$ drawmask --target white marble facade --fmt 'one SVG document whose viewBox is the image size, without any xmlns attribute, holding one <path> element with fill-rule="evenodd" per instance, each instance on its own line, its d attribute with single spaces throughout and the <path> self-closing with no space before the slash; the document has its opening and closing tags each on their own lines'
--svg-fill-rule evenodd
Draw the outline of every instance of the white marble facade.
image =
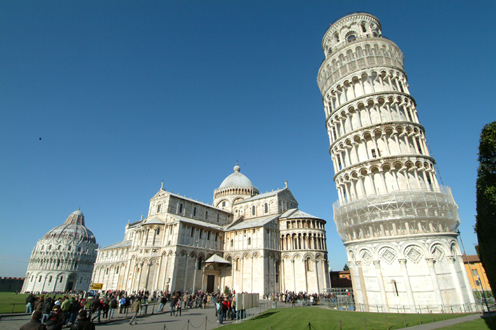
<svg viewBox="0 0 496 330">
<path fill-rule="evenodd" d="M 297 202 L 288 187 L 270 192 L 260 194 L 248 178 L 240 173 L 240 167 L 236 165 L 232 174 L 227 177 L 215 191 L 212 205 L 178 195 L 161 188 L 151 200 L 147 217 L 125 226 L 124 241 L 99 249 L 92 279 L 93 283 L 102 283 L 105 290 L 125 290 L 129 292 L 141 290 L 177 290 L 193 292 L 199 290 L 206 292 L 223 291 L 226 286 L 231 290 L 262 294 L 287 291 L 324 292 L 329 288 L 329 279 L 324 220 L 313 216 L 299 210 Z M 215 254 L 226 262 L 206 262 Z"/>
<path fill-rule="evenodd" d="M 25 279 L 22 290 L 22 292 L 59 292 L 88 290 L 91 280 L 91 276 L 96 258 L 98 245 L 92 232 L 86 227 L 83 213 L 79 209 L 70 214 L 66 221 L 61 225 L 54 228 L 44 235 L 37 243 L 32 252 Z"/>
<path fill-rule="evenodd" d="M 401 50 L 390 40 L 382 37 L 382 28 L 378 18 L 366 13 L 355 13 L 342 18 L 333 23 L 325 33 L 322 43 L 325 58 L 319 70 L 317 81 L 322 94 L 330 145 L 329 149 L 333 162 L 339 199 L 334 205 L 334 218 L 338 232 L 346 247 L 358 309 L 369 311 L 437 312 L 450 310 L 461 311 L 473 310 L 474 299 L 463 264 L 457 240 L 457 229 L 460 222 L 457 206 L 448 187 L 441 186 L 438 182 L 435 167 L 435 161 L 429 154 L 424 128 L 418 120 L 415 99 L 410 95 Z"/>
</svg>

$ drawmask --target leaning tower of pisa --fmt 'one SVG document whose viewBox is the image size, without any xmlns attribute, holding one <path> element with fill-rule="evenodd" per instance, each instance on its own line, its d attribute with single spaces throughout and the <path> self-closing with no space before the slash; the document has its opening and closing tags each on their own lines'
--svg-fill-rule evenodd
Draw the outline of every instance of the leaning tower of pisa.
<svg viewBox="0 0 496 330">
<path fill-rule="evenodd" d="M 345 245 L 351 272 L 357 309 L 367 311 L 414 312 L 468 311 L 474 309 L 474 299 L 463 263 L 457 239 L 457 230 L 460 223 L 457 206 L 448 187 L 440 185 L 437 179 L 434 160 L 428 152 L 424 128 L 418 119 L 415 99 L 409 93 L 402 52 L 394 42 L 383 37 L 381 24 L 377 18 L 367 13 L 355 13 L 342 18 L 333 23 L 325 33 L 322 43 L 325 58 L 319 70 L 317 81 L 322 94 L 330 145 L 329 151 L 333 162 L 339 200 L 334 203 L 334 219 L 339 234 Z"/>
</svg>

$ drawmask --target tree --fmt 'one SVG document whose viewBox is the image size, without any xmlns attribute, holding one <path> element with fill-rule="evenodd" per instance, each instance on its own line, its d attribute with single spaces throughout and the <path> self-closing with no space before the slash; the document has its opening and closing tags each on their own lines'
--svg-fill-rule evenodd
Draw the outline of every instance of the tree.
<svg viewBox="0 0 496 330">
<path fill-rule="evenodd" d="M 343 269 L 343 271 L 349 271 L 349 267 L 346 262 Z"/>
<path fill-rule="evenodd" d="M 476 204 L 477 212 L 475 229 L 478 239 L 478 253 L 487 275 L 491 288 L 496 289 L 496 260 L 494 256 L 496 256 L 496 241 L 495 237 L 496 229 L 496 121 L 489 124 L 485 125 L 481 132 L 479 150 L 479 161 L 478 176 L 476 186 L 477 190 L 476 195 L 477 199 Z"/>
</svg>

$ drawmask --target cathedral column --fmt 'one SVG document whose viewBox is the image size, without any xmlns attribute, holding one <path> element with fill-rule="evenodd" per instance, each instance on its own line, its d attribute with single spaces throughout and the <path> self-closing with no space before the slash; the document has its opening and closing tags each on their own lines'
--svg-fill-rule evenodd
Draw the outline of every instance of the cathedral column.
<svg viewBox="0 0 496 330">
<path fill-rule="evenodd" d="M 292 263 L 293 278 L 294 290 L 292 290 L 296 293 L 297 292 L 296 287 L 295 269 L 295 261 L 293 258 Z"/>
<path fill-rule="evenodd" d="M 251 289 L 250 292 L 253 293 L 253 278 L 254 276 L 253 269 L 255 257 L 252 254 L 251 261 L 251 272 L 250 276 L 251 278 L 250 285 Z M 270 270 L 269 272 L 269 277 L 270 275 Z"/>
<path fill-rule="evenodd" d="M 138 281 L 134 283 L 136 284 L 135 285 L 133 289 L 136 291 L 139 291 L 139 287 L 141 280 L 141 275 L 142 277 L 144 263 L 142 261 L 140 265 L 137 265 L 137 270 L 139 273 L 136 279 Z"/>
<path fill-rule="evenodd" d="M 155 279 L 152 285 L 153 285 L 152 290 L 157 290 L 159 285 L 160 276 L 161 272 L 162 261 L 163 259 L 163 255 L 161 255 L 159 261 L 158 266 L 156 270 Z"/>
<path fill-rule="evenodd" d="M 243 276 L 244 272 L 245 258 L 243 255 L 241 258 L 241 271 L 240 275 L 241 279 L 241 292 L 243 292 L 244 281 Z"/>
<path fill-rule="evenodd" d="M 196 282 L 197 268 L 198 258 L 199 257 L 195 256 L 194 266 L 193 279 L 192 292 L 193 294 L 196 290 Z"/>
<path fill-rule="evenodd" d="M 176 252 L 174 252 L 170 257 L 169 255 L 170 260 L 167 262 L 169 262 L 168 267 L 170 269 L 171 277 L 170 291 L 174 291 L 176 288 L 177 266 L 176 261 L 178 264 L 177 256 L 178 256 Z"/>
<path fill-rule="evenodd" d="M 403 278 L 405 285 L 407 293 L 408 300 L 410 307 L 410 312 L 413 313 L 417 313 L 417 310 L 415 304 L 413 293 L 411 286 L 410 280 L 407 269 L 406 264 L 406 259 L 398 259 L 403 274 Z"/>
<path fill-rule="evenodd" d="M 280 267 L 280 273 L 281 275 L 279 280 L 280 282 L 280 288 L 281 292 L 285 292 L 286 288 L 286 284 L 285 267 L 285 260 L 284 256 L 281 256 Z"/>
<path fill-rule="evenodd" d="M 382 272 L 380 265 L 380 260 L 374 260 L 373 263 L 375 267 L 378 281 L 380 290 L 381 299 L 384 306 L 386 312 L 389 312 L 389 308 L 388 301 L 385 289 L 383 277 Z"/>
<path fill-rule="evenodd" d="M 152 265 L 152 262 L 150 261 L 146 264 L 147 266 L 147 274 L 145 280 L 144 288 L 145 290 L 149 290 L 148 285 L 149 279 L 150 269 Z"/>
<path fill-rule="evenodd" d="M 429 271 L 431 277 L 431 281 L 433 286 L 435 298 L 437 304 L 440 312 L 442 310 L 443 302 L 442 296 L 437 278 L 436 273 L 434 266 L 434 262 L 435 262 L 434 258 L 425 258 L 426 261 L 428 265 Z"/>
<path fill-rule="evenodd" d="M 185 257 L 185 264 L 184 277 L 184 281 L 183 290 L 181 291 L 185 292 L 186 290 L 187 283 L 187 279 L 188 271 L 187 272 L 188 264 L 188 255 L 186 252 Z"/>
<path fill-rule="evenodd" d="M 319 273 L 319 264 L 317 259 L 315 259 L 315 270 L 316 276 L 317 292 L 319 295 L 320 291 L 320 287 L 319 278 L 320 280 Z"/>
<path fill-rule="evenodd" d="M 231 281 L 232 281 L 231 285 L 231 289 L 234 290 L 235 290 L 235 286 L 234 288 L 235 282 L 235 274 L 236 270 L 235 267 L 236 263 L 234 255 L 231 259 L 232 262 L 231 267 Z M 203 289 L 203 283 L 202 285 L 202 291 Z"/>
</svg>

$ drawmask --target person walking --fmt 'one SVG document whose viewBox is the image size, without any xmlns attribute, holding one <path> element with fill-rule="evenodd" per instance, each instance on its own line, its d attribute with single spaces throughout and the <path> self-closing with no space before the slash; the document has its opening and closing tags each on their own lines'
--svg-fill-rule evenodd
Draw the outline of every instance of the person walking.
<svg viewBox="0 0 496 330">
<path fill-rule="evenodd" d="M 78 314 L 78 319 L 77 323 L 72 325 L 70 329 L 73 330 L 95 330 L 95 326 L 93 322 L 88 318 L 87 319 L 87 314 L 86 310 L 82 309 L 81 309 Z"/>
<path fill-rule="evenodd" d="M 26 299 L 26 314 L 31 313 L 33 312 L 34 302 L 37 300 L 31 292 Z"/>
<path fill-rule="evenodd" d="M 178 299 L 177 299 L 176 295 L 173 295 L 171 299 L 170 306 L 170 316 L 173 316 L 174 311 L 175 312 Z"/>
<path fill-rule="evenodd" d="M 45 323 L 46 326 L 48 330 L 62 330 L 62 327 L 65 325 L 66 321 L 65 315 L 61 310 L 60 306 L 58 305 L 53 306 L 53 311 L 50 315 L 48 319 Z"/>
<path fill-rule="evenodd" d="M 64 300 L 61 305 L 61 309 L 64 314 L 66 322 L 66 326 L 70 319 L 70 315 L 71 303 L 70 299 L 66 296 Z"/>
<path fill-rule="evenodd" d="M 167 300 L 166 301 L 166 296 L 164 295 L 162 295 L 160 299 L 160 303 L 158 308 L 157 313 L 161 312 L 165 305 Z"/>
<path fill-rule="evenodd" d="M 115 297 L 114 295 L 110 301 L 110 309 L 109 318 L 112 319 L 114 314 L 115 309 L 118 307 L 117 299 L 116 295 Z"/>
<path fill-rule="evenodd" d="M 135 325 L 136 323 L 137 325 L 136 319 L 141 308 L 141 300 L 138 296 L 133 303 L 131 307 L 131 311 L 135 314 L 134 315 L 129 323 L 131 325 L 133 325 L 133 320 Z"/>
<path fill-rule="evenodd" d="M 41 308 L 41 309 L 43 315 L 41 321 L 42 324 L 47 320 L 53 307 L 52 300 L 49 296 L 43 304 Z"/>
<path fill-rule="evenodd" d="M 91 304 L 91 312 L 93 315 L 96 311 L 97 314 L 91 318 L 91 322 L 92 321 L 96 318 L 98 318 L 98 322 L 101 323 L 101 319 L 100 318 L 101 316 L 102 304 L 100 301 L 99 297 L 98 296 L 94 298 Z"/>
<path fill-rule="evenodd" d="M 119 302 L 120 306 L 119 313 L 121 314 L 123 313 L 126 306 L 126 299 L 123 295 Z"/>
<path fill-rule="evenodd" d="M 20 329 L 21 330 L 47 330 L 46 326 L 43 324 L 41 322 L 42 315 L 41 311 L 35 311 L 32 315 L 30 322 L 27 323 L 23 325 Z"/>
</svg>

